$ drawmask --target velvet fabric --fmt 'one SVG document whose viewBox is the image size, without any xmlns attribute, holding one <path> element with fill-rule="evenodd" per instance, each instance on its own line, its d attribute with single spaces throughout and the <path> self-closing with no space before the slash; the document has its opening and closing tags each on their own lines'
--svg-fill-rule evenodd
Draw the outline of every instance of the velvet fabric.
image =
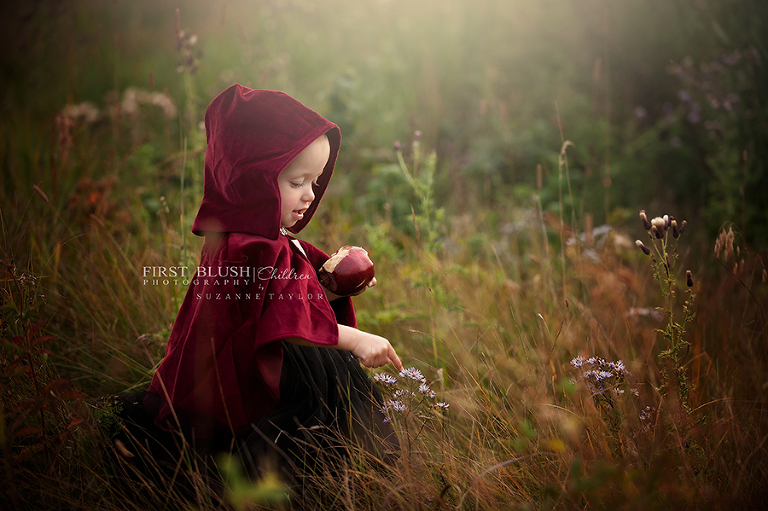
<svg viewBox="0 0 768 511">
<path fill-rule="evenodd" d="M 302 219 L 289 229 L 292 233 L 299 233 L 311 219 L 330 181 L 340 146 L 340 132 L 337 126 L 283 92 L 266 90 L 253 90 L 236 84 L 224 91 L 211 102 L 206 112 L 205 123 L 207 142 L 205 161 L 204 196 L 192 228 L 195 234 L 201 235 L 207 232 L 237 232 L 254 234 L 275 240 L 280 232 L 280 196 L 276 177 L 294 158 L 319 136 L 326 134 L 331 145 L 330 157 L 314 191 L 316 198 Z"/>
<path fill-rule="evenodd" d="M 236 84 L 212 100 L 205 117 L 207 141 L 203 200 L 193 226 L 193 232 L 206 238 L 199 265 L 172 329 L 165 357 L 154 376 L 144 403 L 156 416 L 157 426 L 182 429 L 202 441 L 224 433 L 239 438 L 252 431 L 253 426 L 280 409 L 284 346 L 282 340 L 296 336 L 321 346 L 338 344 L 338 323 L 356 327 L 351 299 L 343 298 L 329 303 L 315 273 L 329 255 L 310 244 L 281 233 L 278 175 L 300 152 L 321 135 L 327 134 L 331 147 L 330 158 L 314 189 L 315 199 L 301 221 L 290 230 L 298 233 L 312 217 L 331 177 L 341 139 L 337 126 L 282 92 L 249 89 Z"/>
</svg>

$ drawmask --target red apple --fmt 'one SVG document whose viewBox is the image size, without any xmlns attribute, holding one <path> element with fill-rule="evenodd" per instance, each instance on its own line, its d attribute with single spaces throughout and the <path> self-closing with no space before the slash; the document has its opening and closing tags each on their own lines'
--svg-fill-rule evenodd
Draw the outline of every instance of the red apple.
<svg viewBox="0 0 768 511">
<path fill-rule="evenodd" d="M 318 277 L 322 285 L 329 291 L 340 296 L 353 296 L 363 291 L 375 275 L 374 265 L 364 248 L 352 246 L 343 246 L 336 251 L 323 265 L 318 271 Z"/>
</svg>

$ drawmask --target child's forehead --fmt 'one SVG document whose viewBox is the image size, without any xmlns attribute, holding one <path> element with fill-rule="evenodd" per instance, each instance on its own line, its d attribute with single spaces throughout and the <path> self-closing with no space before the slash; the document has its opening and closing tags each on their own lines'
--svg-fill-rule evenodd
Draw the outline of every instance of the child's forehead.
<svg viewBox="0 0 768 511">
<path fill-rule="evenodd" d="M 281 174 L 286 173 L 288 174 L 320 176 L 323 172 L 330 156 L 330 147 L 328 139 L 324 134 L 316 139 L 297 155 L 281 172 Z"/>
<path fill-rule="evenodd" d="M 280 173 L 281 176 L 308 176 L 317 177 L 323 174 L 324 169 L 318 169 L 299 164 L 292 162 L 294 164 L 290 164 L 283 169 Z"/>
</svg>

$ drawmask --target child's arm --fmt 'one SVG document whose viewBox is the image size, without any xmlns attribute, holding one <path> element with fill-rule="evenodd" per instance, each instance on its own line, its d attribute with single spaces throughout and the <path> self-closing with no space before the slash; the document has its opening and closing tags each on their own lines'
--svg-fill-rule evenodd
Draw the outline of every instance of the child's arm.
<svg viewBox="0 0 768 511">
<path fill-rule="evenodd" d="M 392 363 L 399 371 L 403 369 L 403 365 L 394 349 L 387 339 L 346 325 L 339 324 L 339 340 L 337 345 L 327 346 L 312 343 L 304 339 L 296 337 L 287 338 L 285 341 L 304 346 L 325 347 L 333 348 L 352 352 L 367 367 L 376 368 Z"/>
</svg>

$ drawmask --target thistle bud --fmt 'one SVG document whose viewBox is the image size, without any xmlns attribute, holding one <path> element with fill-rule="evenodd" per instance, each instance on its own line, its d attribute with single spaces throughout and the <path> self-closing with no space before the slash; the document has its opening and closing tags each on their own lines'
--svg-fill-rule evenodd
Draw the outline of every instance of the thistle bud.
<svg viewBox="0 0 768 511">
<path fill-rule="evenodd" d="M 683 220 L 680 226 L 679 233 L 679 235 L 682 235 L 684 232 L 687 224 L 687 220 Z"/>
<path fill-rule="evenodd" d="M 402 150 L 402 146 L 400 142 L 399 141 L 395 141 L 393 145 L 394 150 L 399 152 L 400 151 Z"/>
<path fill-rule="evenodd" d="M 674 238 L 678 238 L 680 233 L 679 232 L 676 220 L 672 220 L 671 222 L 672 232 Z"/>
<path fill-rule="evenodd" d="M 693 287 L 693 283 L 692 272 L 689 270 L 687 270 L 686 273 L 686 284 L 689 288 Z"/>
<path fill-rule="evenodd" d="M 654 235 L 657 239 L 661 239 L 662 237 L 662 232 L 656 225 L 652 225 L 651 230 L 652 235 Z"/>
<path fill-rule="evenodd" d="M 651 225 L 647 218 L 645 210 L 641 210 L 639 215 L 643 223 L 645 230 L 649 230 L 651 229 Z"/>
<path fill-rule="evenodd" d="M 665 214 L 663 217 L 664 225 L 665 229 L 669 228 L 670 224 L 670 218 L 669 216 Z"/>
<path fill-rule="evenodd" d="M 638 247 L 642 250 L 645 255 L 650 255 L 650 249 L 646 246 L 644 244 L 641 240 L 636 240 L 635 244 Z"/>
</svg>

